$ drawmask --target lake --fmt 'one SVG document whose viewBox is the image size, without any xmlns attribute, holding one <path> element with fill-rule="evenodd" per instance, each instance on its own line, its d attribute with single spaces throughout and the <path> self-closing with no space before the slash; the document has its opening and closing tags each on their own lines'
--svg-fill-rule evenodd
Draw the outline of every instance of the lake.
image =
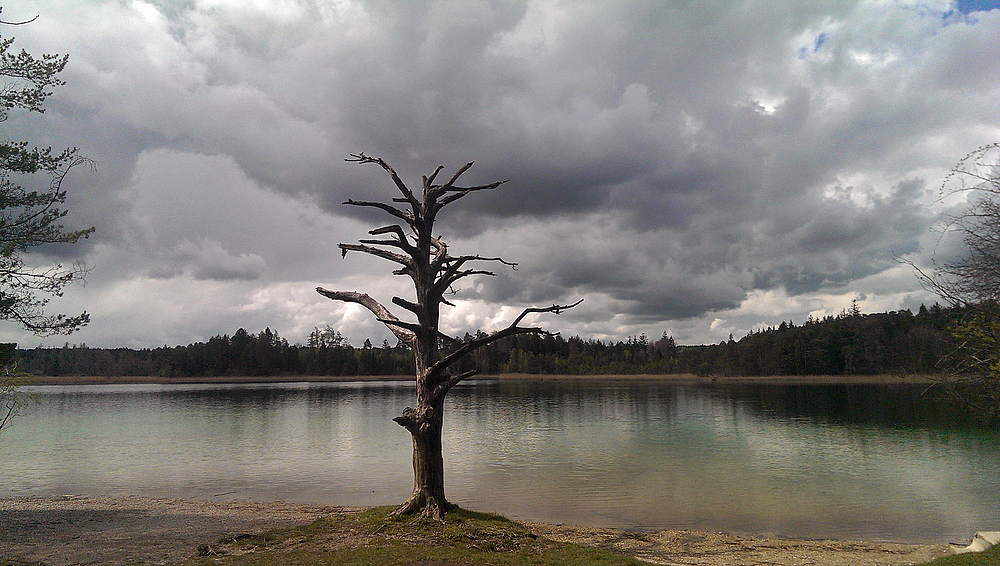
<svg viewBox="0 0 1000 566">
<path fill-rule="evenodd" d="M 799 537 L 934 542 L 968 539 L 976 530 L 1000 530 L 1000 433 L 951 421 L 951 413 L 921 394 L 922 387 L 875 385 L 683 385 L 646 381 L 482 381 L 458 385 L 450 395 L 445 420 L 446 486 L 450 500 L 465 507 L 497 512 L 522 520 L 627 528 L 679 528 Z M 407 497 L 412 486 L 410 435 L 390 420 L 414 402 L 412 384 L 401 382 L 230 385 L 99 385 L 26 388 L 33 396 L 11 427 L 0 433 L 0 484 L 6 497 L 61 494 L 271 500 L 363 506 L 399 503 Z"/>
</svg>

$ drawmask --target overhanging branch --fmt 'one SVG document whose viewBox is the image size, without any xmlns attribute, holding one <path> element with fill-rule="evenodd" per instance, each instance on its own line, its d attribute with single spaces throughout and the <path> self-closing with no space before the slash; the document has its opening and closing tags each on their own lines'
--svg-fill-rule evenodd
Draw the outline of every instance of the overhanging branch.
<svg viewBox="0 0 1000 566">
<path fill-rule="evenodd" d="M 360 244 L 349 244 L 341 243 L 337 245 L 342 251 L 342 256 L 346 257 L 347 251 L 353 251 L 365 253 L 404 265 L 409 268 L 413 266 L 413 260 L 409 257 L 382 249 Z"/>
<path fill-rule="evenodd" d="M 457 349 L 441 359 L 432 366 L 428 373 L 435 375 L 439 375 L 452 364 L 474 351 L 495 341 L 511 336 L 522 334 L 549 334 L 546 330 L 536 327 L 523 327 L 517 326 L 528 314 L 537 313 L 548 313 L 559 314 L 582 303 L 583 299 L 568 305 L 560 305 L 554 304 L 548 307 L 528 307 L 506 328 L 493 334 L 466 342 Z"/>
<path fill-rule="evenodd" d="M 386 325 L 391 332 L 399 339 L 405 343 L 413 343 L 415 335 L 409 323 L 402 322 L 380 303 L 365 293 L 350 291 L 332 291 L 317 286 L 316 291 L 325 297 L 335 300 L 359 304 L 365 307 L 374 314 L 379 321 Z"/>
<path fill-rule="evenodd" d="M 552 313 L 558 315 L 564 311 L 577 306 L 582 303 L 584 299 L 581 298 L 580 300 L 572 304 L 566 305 L 558 305 L 554 304 L 549 307 L 530 307 L 525 309 L 515 320 L 510 327 L 515 327 L 526 315 L 534 313 Z"/>
</svg>

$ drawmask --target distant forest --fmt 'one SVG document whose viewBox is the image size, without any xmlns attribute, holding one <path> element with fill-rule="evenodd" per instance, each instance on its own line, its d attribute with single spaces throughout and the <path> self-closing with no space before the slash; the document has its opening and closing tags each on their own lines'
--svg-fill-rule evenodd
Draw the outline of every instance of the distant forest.
<svg viewBox="0 0 1000 566">
<path fill-rule="evenodd" d="M 458 366 L 457 372 L 475 367 L 483 374 L 520 373 L 555 374 L 646 374 L 691 373 L 706 376 L 928 374 L 948 371 L 945 362 L 952 348 L 948 328 L 966 314 L 960 309 L 939 306 L 921 307 L 916 315 L 908 310 L 871 314 L 860 314 L 855 304 L 850 311 L 797 325 L 790 321 L 714 345 L 680 346 L 666 333 L 653 341 L 643 334 L 624 341 L 610 342 L 575 337 L 522 335 L 501 340 L 479 350 Z M 413 375 L 413 354 L 403 344 L 374 346 L 367 339 L 361 347 L 351 345 L 335 328 L 314 329 L 306 345 L 291 344 L 269 328 L 253 335 L 243 329 L 191 345 L 150 349 L 97 349 L 82 345 L 18 350 L 18 370 L 34 375 L 150 376 L 173 377 L 326 375 L 333 376 L 378 375 Z"/>
</svg>

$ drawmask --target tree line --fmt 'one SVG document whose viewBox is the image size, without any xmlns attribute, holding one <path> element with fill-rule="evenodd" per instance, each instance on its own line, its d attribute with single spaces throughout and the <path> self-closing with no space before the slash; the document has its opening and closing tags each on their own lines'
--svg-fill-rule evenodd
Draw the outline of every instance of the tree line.
<svg viewBox="0 0 1000 566">
<path fill-rule="evenodd" d="M 906 310 L 862 315 L 856 306 L 837 315 L 811 320 L 799 325 L 789 321 L 713 345 L 681 346 L 665 333 L 655 341 L 642 334 L 618 342 L 540 334 L 513 335 L 488 344 L 457 363 L 456 372 L 476 368 L 482 374 L 520 373 L 586 375 L 691 373 L 704 376 L 928 374 L 950 372 L 949 355 L 954 349 L 950 330 L 968 314 L 962 307 L 943 307 L 936 304 L 929 308 L 922 306 L 916 314 Z M 325 376 L 412 375 L 415 368 L 411 349 L 400 341 L 393 345 L 384 340 L 379 347 L 366 340 L 362 346 L 354 346 L 336 329 L 328 327 L 311 331 L 306 344 L 291 344 L 270 327 L 255 334 L 242 329 L 190 345 L 149 349 L 99 349 L 81 345 L 17 350 L 18 369 L 33 375 L 155 376 L 172 377 L 321 375 Z M 481 332 L 476 335 L 465 334 L 462 343 L 486 336 Z"/>
</svg>

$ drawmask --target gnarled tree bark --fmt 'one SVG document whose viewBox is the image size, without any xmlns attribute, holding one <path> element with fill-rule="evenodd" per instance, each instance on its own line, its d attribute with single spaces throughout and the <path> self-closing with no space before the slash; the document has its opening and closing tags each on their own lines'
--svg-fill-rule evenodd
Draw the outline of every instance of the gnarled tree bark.
<svg viewBox="0 0 1000 566">
<path fill-rule="evenodd" d="M 516 268 L 516 264 L 499 258 L 476 255 L 451 256 L 445 243 L 432 235 L 437 213 L 445 206 L 473 192 L 495 189 L 505 181 L 476 186 L 462 187 L 455 183 L 474 163 L 463 165 L 445 184 L 435 184 L 435 180 L 444 167 L 440 166 L 429 176 L 422 177 L 422 191 L 419 199 L 384 160 L 360 153 L 351 155 L 350 162 L 377 164 L 389 174 L 401 196 L 392 199 L 392 203 L 347 200 L 346 205 L 378 208 L 406 225 L 393 224 L 374 229 L 369 234 L 380 238 L 360 240 L 358 244 L 338 244 L 344 256 L 349 252 L 363 252 L 400 265 L 392 274 L 410 276 L 414 286 L 416 302 L 397 297 L 392 297 L 392 303 L 412 313 L 416 322 L 402 321 L 369 295 L 354 291 L 332 291 L 319 287 L 317 292 L 331 299 L 359 304 L 368 309 L 402 341 L 412 348 L 415 359 L 416 408 L 407 407 L 393 420 L 410 432 L 413 443 L 414 488 L 411 496 L 396 509 L 395 514 L 420 513 L 440 520 L 450 506 L 445 496 L 442 442 L 443 409 L 445 397 L 452 387 L 475 374 L 475 370 L 452 375 L 451 368 L 457 361 L 479 348 L 504 337 L 525 333 L 548 334 L 543 328 L 519 326 L 526 316 L 533 313 L 559 313 L 578 304 L 526 308 L 506 329 L 470 341 L 462 342 L 444 335 L 439 330 L 440 304 L 451 304 L 443 297 L 458 280 L 475 275 L 494 275 L 490 271 L 473 267 L 478 262 L 492 262 Z M 449 350 L 441 350 L 442 339 L 452 344 Z"/>
</svg>

